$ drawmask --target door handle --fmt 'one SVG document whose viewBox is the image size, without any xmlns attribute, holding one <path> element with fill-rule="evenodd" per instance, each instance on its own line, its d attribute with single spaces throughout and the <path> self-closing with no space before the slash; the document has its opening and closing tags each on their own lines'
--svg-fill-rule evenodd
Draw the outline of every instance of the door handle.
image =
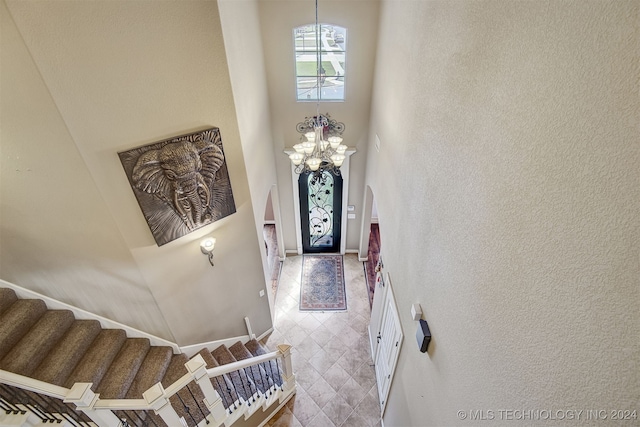
<svg viewBox="0 0 640 427">
<path fill-rule="evenodd" d="M 380 334 L 378 334 L 377 339 L 377 343 L 379 344 L 382 338 Z"/>
</svg>

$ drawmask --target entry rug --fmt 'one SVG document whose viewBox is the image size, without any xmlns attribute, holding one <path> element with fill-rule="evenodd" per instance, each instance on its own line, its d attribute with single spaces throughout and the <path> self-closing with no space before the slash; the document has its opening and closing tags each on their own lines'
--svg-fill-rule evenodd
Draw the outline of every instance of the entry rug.
<svg viewBox="0 0 640 427">
<path fill-rule="evenodd" d="M 340 255 L 303 255 L 303 262 L 300 301 L 300 311 L 341 311 L 347 309 L 343 263 L 343 257 Z"/>
</svg>

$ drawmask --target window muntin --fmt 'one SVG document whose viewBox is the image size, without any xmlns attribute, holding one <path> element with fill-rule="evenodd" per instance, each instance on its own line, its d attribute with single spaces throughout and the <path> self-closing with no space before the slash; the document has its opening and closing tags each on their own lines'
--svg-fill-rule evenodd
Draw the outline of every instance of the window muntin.
<svg viewBox="0 0 640 427">
<path fill-rule="evenodd" d="M 312 24 L 294 28 L 296 79 L 296 96 L 298 101 L 309 101 L 316 102 L 320 100 L 344 101 L 345 64 L 346 56 L 346 28 L 328 24 L 319 24 L 319 38 L 316 32 L 316 25 Z M 318 94 L 318 81 L 320 81 L 320 90 Z"/>
</svg>

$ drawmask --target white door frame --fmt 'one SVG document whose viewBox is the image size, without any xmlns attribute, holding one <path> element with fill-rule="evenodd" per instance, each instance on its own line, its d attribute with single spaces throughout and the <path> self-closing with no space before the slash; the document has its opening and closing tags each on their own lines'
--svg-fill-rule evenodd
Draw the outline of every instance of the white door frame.
<svg viewBox="0 0 640 427">
<path fill-rule="evenodd" d="M 380 328 L 382 321 L 383 307 L 386 300 L 386 295 L 388 287 L 385 283 L 383 270 L 376 273 L 376 281 L 373 301 L 371 309 L 370 321 L 368 328 L 372 358 L 374 360 L 377 352 L 377 337 L 380 332 Z"/>
<path fill-rule="evenodd" d="M 348 149 L 345 153 L 346 157 L 340 169 L 343 181 L 342 192 L 342 206 L 340 254 L 344 255 L 346 251 L 347 210 L 349 182 L 349 178 L 350 156 L 357 151 L 354 149 Z M 295 218 L 296 242 L 298 256 L 303 254 L 301 226 L 300 203 L 299 186 L 298 181 L 299 175 L 295 171 L 295 167 L 291 162 L 291 173 L 293 193 L 294 212 Z M 296 151 L 291 150 L 284 150 L 288 156 Z"/>
<path fill-rule="evenodd" d="M 389 274 L 387 272 L 385 287 L 387 288 L 385 300 L 382 311 L 382 322 L 380 327 L 381 343 L 377 347 L 377 351 L 374 359 L 376 378 L 378 388 L 382 417 L 386 408 L 389 393 L 394 376 L 403 340 L 403 334 L 397 304 L 394 297 Z M 386 325 L 392 325 L 392 331 L 385 330 Z M 395 330 L 395 334 L 389 334 Z"/>
</svg>

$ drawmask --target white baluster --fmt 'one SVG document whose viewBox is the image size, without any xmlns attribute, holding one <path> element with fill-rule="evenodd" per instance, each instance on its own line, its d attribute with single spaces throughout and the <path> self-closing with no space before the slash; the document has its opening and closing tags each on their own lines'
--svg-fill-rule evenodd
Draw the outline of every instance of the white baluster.
<svg viewBox="0 0 640 427">
<path fill-rule="evenodd" d="M 180 426 L 187 427 L 187 424 L 184 418 L 178 416 L 177 412 L 175 411 L 166 395 L 164 388 L 161 383 L 158 383 L 153 386 L 143 393 L 143 397 L 149 406 L 150 405 L 156 414 L 159 415 L 168 426 Z"/>
</svg>

